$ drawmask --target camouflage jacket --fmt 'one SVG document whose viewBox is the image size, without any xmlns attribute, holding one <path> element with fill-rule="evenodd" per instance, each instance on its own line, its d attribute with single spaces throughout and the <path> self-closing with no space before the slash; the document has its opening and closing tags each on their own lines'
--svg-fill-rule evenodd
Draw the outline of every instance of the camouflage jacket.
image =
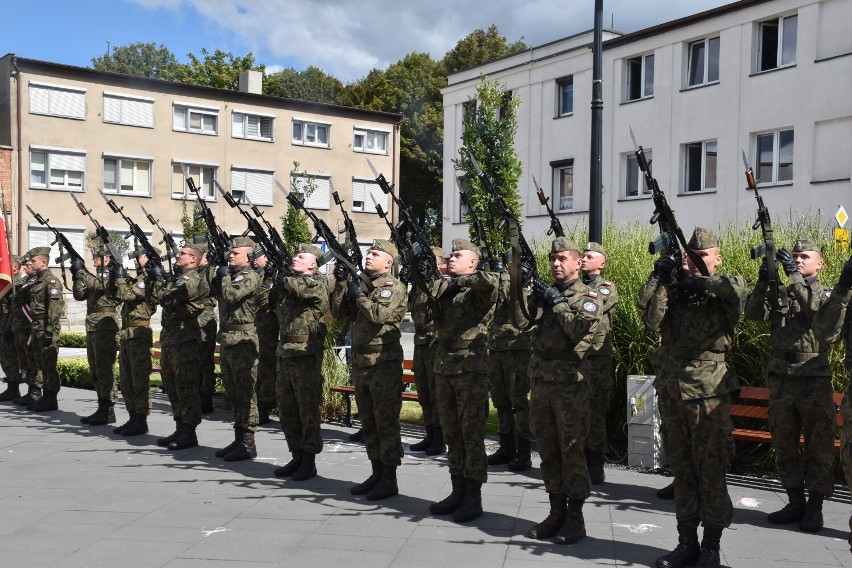
<svg viewBox="0 0 852 568">
<path fill-rule="evenodd" d="M 830 344 L 841 340 L 845 340 L 845 366 L 848 372 L 852 373 L 852 312 L 848 308 L 852 294 L 852 289 L 839 286 L 835 286 L 831 292 L 828 300 L 821 305 L 814 318 L 813 327 L 816 340 Z"/>
<path fill-rule="evenodd" d="M 433 368 L 435 372 L 445 375 L 456 375 L 464 373 L 485 371 L 487 364 L 487 345 L 488 325 L 497 299 L 499 282 L 496 273 L 479 271 L 454 278 L 456 285 L 451 287 L 451 280 L 441 279 L 431 283 L 431 291 L 439 307 L 439 311 L 436 315 L 436 351 Z M 459 290 L 453 293 L 454 286 Z"/>
<path fill-rule="evenodd" d="M 191 341 L 200 341 L 199 315 L 204 309 L 204 299 L 209 295 L 209 286 L 207 280 L 196 270 L 188 270 L 181 273 L 175 274 L 170 281 L 156 291 L 157 300 L 162 307 L 162 320 L 161 345 L 166 346 Z"/>
<path fill-rule="evenodd" d="M 645 323 L 648 328 L 661 333 L 661 346 L 656 360 L 657 376 L 655 386 L 658 392 L 665 392 L 672 398 L 690 400 L 719 396 L 737 391 L 739 387 L 735 372 L 726 364 L 726 353 L 733 345 L 736 327 L 743 310 L 747 294 L 747 282 L 741 277 L 715 276 L 697 277 L 705 280 L 706 291 L 691 301 L 678 297 L 670 298 L 668 285 L 659 284 L 645 311 Z"/>
<path fill-rule="evenodd" d="M 279 329 L 279 324 L 277 319 L 275 306 L 269 300 L 270 289 L 272 288 L 274 279 L 272 275 L 267 275 L 264 269 L 257 269 L 256 272 L 260 279 L 260 284 L 256 293 L 255 298 L 256 308 L 255 323 L 258 333 L 262 334 L 266 333 L 277 334 Z"/>
<path fill-rule="evenodd" d="M 208 294 L 203 301 L 203 309 L 199 316 L 198 320 L 199 326 L 204 327 L 212 322 L 216 322 L 216 306 L 217 308 L 216 296 L 212 294 Z M 208 289 L 215 275 L 217 267 L 206 264 L 196 269 L 200 276 L 207 282 Z"/>
<path fill-rule="evenodd" d="M 433 317 L 432 311 L 429 305 L 427 296 L 423 291 L 416 288 L 413 289 L 413 300 L 411 310 L 411 317 L 415 325 L 414 345 L 427 345 L 433 341 L 435 337 L 435 323 Z"/>
<path fill-rule="evenodd" d="M 400 341 L 400 325 L 407 307 L 407 286 L 388 273 L 371 276 L 375 286 L 374 290 L 352 301 L 347 294 L 347 281 L 336 282 L 332 302 L 332 310 L 335 317 L 355 316 L 351 327 L 353 363 L 354 367 L 365 367 L 387 361 L 402 361 L 404 356 Z"/>
<path fill-rule="evenodd" d="M 122 330 L 119 335 L 123 339 L 128 339 L 138 336 L 150 337 L 150 332 L 144 328 L 150 328 L 150 319 L 157 309 L 156 290 L 158 282 L 143 278 L 139 279 L 128 277 L 121 278 L 115 278 L 113 284 L 107 288 L 107 294 L 121 303 Z"/>
<path fill-rule="evenodd" d="M 784 375 L 807 377 L 822 376 L 831 376 L 832 372 L 828 357 L 829 344 L 817 340 L 813 330 L 814 318 L 821 305 L 829 299 L 829 293 L 822 285 L 816 276 L 805 279 L 797 272 L 789 277 L 787 289 L 788 295 L 788 312 L 784 315 L 770 309 L 769 289 L 766 281 L 758 279 L 754 289 L 748 298 L 744 313 L 746 318 L 761 321 L 770 320 L 770 339 L 772 354 L 767 366 L 769 372 Z"/>
<path fill-rule="evenodd" d="M 95 275 L 84 269 L 80 269 L 73 278 L 72 291 L 74 299 L 78 301 L 86 301 L 87 307 L 87 314 L 85 322 L 86 331 L 105 331 L 118 330 L 117 309 L 119 304 L 118 300 L 107 295 L 106 291 L 110 277 L 108 273 Z"/>
<path fill-rule="evenodd" d="M 277 351 L 278 356 L 285 359 L 310 354 L 322 353 L 327 330 L 324 321 L 325 316 L 330 310 L 326 275 L 318 273 L 312 276 L 304 276 L 298 275 L 285 278 L 282 284 L 277 284 L 271 289 L 269 299 L 276 307 L 276 319 L 279 323 L 279 341 Z"/>
<path fill-rule="evenodd" d="M 16 276 L 16 280 L 15 291 L 10 300 L 11 304 L 11 330 L 29 333 L 32 323 L 31 309 L 29 305 L 31 297 L 31 288 L 35 280 L 35 276 L 22 275 L 24 276 Z"/>
<path fill-rule="evenodd" d="M 512 323 L 510 299 L 510 275 L 508 271 L 495 274 L 499 281 L 492 328 L 488 346 L 489 351 L 507 351 L 514 350 L 529 351 L 531 347 L 531 334 L 529 330 L 521 331 Z"/>
<path fill-rule="evenodd" d="M 233 346 L 245 342 L 258 343 L 255 319 L 257 307 L 255 295 L 260 285 L 261 278 L 251 267 L 245 267 L 237 269 L 233 269 L 214 284 L 219 308 L 219 325 L 217 337 L 217 342 L 223 347 Z"/>
<path fill-rule="evenodd" d="M 32 326 L 32 333 L 37 337 L 45 331 L 58 335 L 60 331 L 60 320 L 65 310 L 66 305 L 62 290 L 61 283 L 49 269 L 44 269 L 34 275 L 32 284 L 29 289 L 30 297 L 30 307 L 33 319 Z"/>
<path fill-rule="evenodd" d="M 612 330 L 614 316 L 617 309 L 618 295 L 616 285 L 612 282 L 603 278 L 599 275 L 588 275 L 582 277 L 584 283 L 597 293 L 601 306 L 599 322 L 593 337 L 591 350 L 586 356 L 609 356 L 612 352 L 612 344 L 610 335 Z"/>
</svg>

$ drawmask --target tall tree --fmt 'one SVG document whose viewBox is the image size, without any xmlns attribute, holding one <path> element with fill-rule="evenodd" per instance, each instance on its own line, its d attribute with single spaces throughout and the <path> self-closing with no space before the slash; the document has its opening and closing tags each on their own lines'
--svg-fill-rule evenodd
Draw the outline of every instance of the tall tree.
<svg viewBox="0 0 852 568">
<path fill-rule="evenodd" d="M 478 29 L 459 41 L 453 49 L 446 54 L 443 60 L 445 71 L 447 75 L 526 50 L 528 47 L 521 38 L 513 43 L 509 43 L 506 37 L 500 33 L 496 25 L 492 24 L 487 30 Z"/>
<path fill-rule="evenodd" d="M 239 76 L 243 71 L 252 70 L 265 71 L 265 65 L 256 65 L 253 54 L 249 53 L 243 57 L 235 56 L 229 52 L 224 52 L 218 49 L 212 54 L 202 47 L 200 59 L 192 53 L 188 54 L 189 64 L 184 67 L 183 73 L 179 80 L 184 83 L 233 90 L 237 90 L 239 86 Z"/>
<path fill-rule="evenodd" d="M 342 82 L 315 66 L 310 66 L 302 71 L 298 71 L 293 68 L 286 68 L 280 71 L 267 75 L 264 81 L 264 94 L 295 99 L 332 104 L 339 104 L 339 99 L 344 89 Z"/>
<path fill-rule="evenodd" d="M 298 251 L 299 244 L 311 242 L 313 235 L 308 219 L 302 210 L 288 204 L 287 212 L 281 217 L 282 227 L 282 237 L 291 255 L 295 255 Z M 316 188 L 316 182 L 314 177 L 299 168 L 299 162 L 294 161 L 290 179 L 290 191 L 300 195 L 306 201 Z"/>
<path fill-rule="evenodd" d="M 120 73 L 149 78 L 175 81 L 180 79 L 186 71 L 185 65 L 180 63 L 172 52 L 163 44 L 137 42 L 124 46 L 114 46 L 110 53 L 99 57 L 92 58 L 92 67 L 97 70 Z"/>
</svg>

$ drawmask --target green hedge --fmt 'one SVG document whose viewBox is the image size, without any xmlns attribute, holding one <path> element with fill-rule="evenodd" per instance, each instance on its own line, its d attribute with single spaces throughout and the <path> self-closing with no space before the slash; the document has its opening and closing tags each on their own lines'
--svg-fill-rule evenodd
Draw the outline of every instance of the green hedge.
<svg viewBox="0 0 852 568">
<path fill-rule="evenodd" d="M 61 332 L 58 344 L 59 347 L 74 348 L 86 348 L 86 332 Z"/>
</svg>

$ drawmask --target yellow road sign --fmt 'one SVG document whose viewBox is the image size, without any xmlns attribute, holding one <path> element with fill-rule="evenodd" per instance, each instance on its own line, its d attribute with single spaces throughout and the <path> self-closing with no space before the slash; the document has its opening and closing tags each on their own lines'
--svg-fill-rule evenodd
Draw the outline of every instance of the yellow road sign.
<svg viewBox="0 0 852 568">
<path fill-rule="evenodd" d="M 835 249 L 845 252 L 849 250 L 850 234 L 850 229 L 842 228 L 834 228 L 835 245 Z"/>
<path fill-rule="evenodd" d="M 844 208 L 841 204 L 838 209 L 835 215 L 835 218 L 840 228 L 843 228 L 845 224 L 849 217 Z"/>
</svg>

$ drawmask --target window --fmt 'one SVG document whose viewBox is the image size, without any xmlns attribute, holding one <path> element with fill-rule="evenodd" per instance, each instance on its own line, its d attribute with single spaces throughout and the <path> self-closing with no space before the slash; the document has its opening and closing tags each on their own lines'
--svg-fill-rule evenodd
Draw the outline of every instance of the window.
<svg viewBox="0 0 852 568">
<path fill-rule="evenodd" d="M 758 24 L 756 73 L 796 64 L 797 24 L 797 15 L 790 16 L 771 19 Z"/>
<path fill-rule="evenodd" d="M 250 202 L 255 205 L 273 206 L 273 197 L 274 183 L 273 176 L 274 172 L 270 170 L 265 171 L 240 168 L 234 167 L 231 172 L 231 192 L 234 197 L 245 203 Z"/>
<path fill-rule="evenodd" d="M 556 82 L 556 116 L 559 117 L 569 115 L 573 113 L 574 95 L 573 76 L 559 79 Z"/>
<path fill-rule="evenodd" d="M 30 184 L 31 188 L 48 189 L 55 189 L 69 191 L 85 191 L 85 165 L 86 153 L 81 150 L 72 150 L 52 149 L 33 147 L 30 152 Z"/>
<path fill-rule="evenodd" d="M 714 83 L 719 81 L 719 68 L 720 38 L 717 37 L 698 41 L 689 44 L 688 51 L 687 86 L 691 87 Z"/>
<path fill-rule="evenodd" d="M 383 193 L 378 183 L 373 180 L 359 179 L 353 179 L 352 200 L 352 211 L 357 211 L 371 213 L 377 213 L 376 203 L 380 206 L 386 214 L 388 211 L 388 196 Z"/>
<path fill-rule="evenodd" d="M 553 166 L 553 202 L 555 211 L 568 211 L 573 210 L 574 206 L 573 185 L 573 160 L 568 160 L 550 164 Z"/>
<path fill-rule="evenodd" d="M 356 127 L 354 131 L 354 138 L 353 147 L 354 151 L 359 152 L 386 154 L 388 153 L 388 132 L 376 131 L 361 129 Z"/>
<path fill-rule="evenodd" d="M 778 130 L 756 135 L 756 143 L 757 155 L 755 160 L 758 165 L 758 184 L 768 184 L 784 182 L 791 182 L 793 178 L 794 130 Z"/>
<path fill-rule="evenodd" d="M 330 210 L 331 179 L 326 175 L 310 174 L 293 176 L 293 186 L 304 190 L 308 194 L 305 200 L 305 206 L 310 209 Z"/>
<path fill-rule="evenodd" d="M 172 199 L 184 199 L 195 200 L 196 196 L 189 188 L 186 182 L 186 177 L 192 177 L 203 199 L 207 201 L 216 201 L 216 196 L 217 192 L 213 182 L 216 178 L 217 170 L 217 166 L 196 164 L 175 160 L 173 164 Z"/>
<path fill-rule="evenodd" d="M 717 141 L 712 141 L 697 142 L 684 145 L 684 193 L 690 193 L 716 189 L 717 147 Z"/>
<path fill-rule="evenodd" d="M 625 173 L 624 194 L 626 198 L 646 197 L 651 195 L 651 191 L 649 190 L 644 182 L 644 176 L 640 169 L 634 153 L 629 153 L 624 156 L 624 171 Z M 644 151 L 646 159 L 649 163 L 652 161 L 652 152 L 646 148 Z"/>
<path fill-rule="evenodd" d="M 60 265 L 56 260 L 60 255 L 59 250 L 59 244 L 56 240 L 54 233 L 45 227 L 38 225 L 30 226 L 28 230 L 29 244 L 30 249 L 37 247 L 48 247 L 52 250 L 49 256 L 49 267 L 55 267 Z M 78 226 L 66 226 L 51 224 L 67 238 L 76 251 L 86 256 L 85 235 L 85 229 Z M 64 262 L 66 268 L 68 265 L 67 258 Z M 63 253 L 68 252 L 63 249 Z"/>
<path fill-rule="evenodd" d="M 179 131 L 184 131 L 203 134 L 214 135 L 218 134 L 218 109 L 211 107 L 193 107 L 175 103 L 173 115 L 173 129 Z"/>
<path fill-rule="evenodd" d="M 654 70 L 654 54 L 643 55 L 625 60 L 625 86 L 624 101 L 632 101 L 653 96 Z"/>
<path fill-rule="evenodd" d="M 153 128 L 154 124 L 154 103 L 153 99 L 147 99 L 131 97 L 108 93 L 104 93 L 104 101 L 103 122 L 112 123 L 134 126 L 147 127 Z"/>
<path fill-rule="evenodd" d="M 29 82 L 30 113 L 80 119 L 85 119 L 85 90 L 42 83 Z"/>
<path fill-rule="evenodd" d="M 323 147 L 330 147 L 330 125 L 328 124 L 296 120 L 293 121 L 292 143 L 296 144 Z"/>
<path fill-rule="evenodd" d="M 270 116 L 252 114 L 235 111 L 232 116 L 232 136 L 235 138 L 241 138 L 268 141 L 273 141 L 273 123 L 274 117 Z"/>
<path fill-rule="evenodd" d="M 143 159 L 120 157 L 103 157 L 103 192 L 112 193 L 133 194 L 146 196 L 151 195 L 151 181 L 152 159 Z"/>
</svg>

